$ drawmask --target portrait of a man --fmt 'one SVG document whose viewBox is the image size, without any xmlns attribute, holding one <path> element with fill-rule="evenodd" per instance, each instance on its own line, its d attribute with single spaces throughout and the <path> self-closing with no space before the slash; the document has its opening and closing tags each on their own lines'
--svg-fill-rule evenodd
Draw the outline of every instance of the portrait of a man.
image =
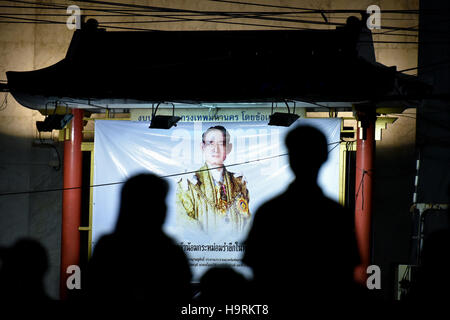
<svg viewBox="0 0 450 320">
<path fill-rule="evenodd" d="M 177 221 L 185 227 L 197 228 L 209 234 L 226 229 L 236 232 L 242 232 L 248 223 L 251 215 L 249 209 L 249 194 L 246 181 L 243 175 L 228 171 L 224 164 L 227 157 L 232 150 L 229 132 L 222 126 L 214 126 L 207 129 L 202 135 L 201 148 L 204 160 L 203 166 L 193 174 L 178 181 L 177 186 Z"/>
</svg>

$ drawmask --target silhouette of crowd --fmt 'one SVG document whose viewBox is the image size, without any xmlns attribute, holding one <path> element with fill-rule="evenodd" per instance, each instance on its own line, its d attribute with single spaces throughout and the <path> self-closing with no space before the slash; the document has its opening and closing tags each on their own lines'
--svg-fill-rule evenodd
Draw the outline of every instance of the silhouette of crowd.
<svg viewBox="0 0 450 320">
<path fill-rule="evenodd" d="M 386 311 L 402 312 L 404 308 L 413 309 L 416 304 L 425 303 L 429 308 L 445 306 L 449 296 L 450 277 L 444 272 L 449 269 L 450 240 L 448 230 L 430 236 L 424 248 L 423 265 L 405 305 L 396 305 L 380 301 L 372 297 L 367 289 L 355 283 L 352 273 L 359 262 L 352 213 L 325 196 L 317 184 L 318 173 L 328 154 L 327 140 L 320 131 L 310 126 L 299 126 L 289 132 L 285 141 L 289 152 L 289 162 L 296 179 L 281 195 L 270 200 L 259 208 L 245 243 L 246 249 L 243 262 L 253 269 L 253 279 L 249 280 L 230 267 L 222 266 L 212 268 L 203 274 L 198 289 L 191 286 L 192 277 L 187 257 L 183 251 L 162 229 L 167 210 L 165 200 L 169 190 L 168 182 L 152 174 L 140 174 L 129 179 L 122 188 L 120 210 L 114 232 L 104 236 L 97 243 L 87 269 L 87 283 L 82 289 L 81 299 L 76 300 L 85 312 L 93 312 L 101 316 L 109 315 L 114 316 L 125 312 L 130 316 L 156 314 L 165 315 L 159 319 L 183 319 L 180 309 L 189 304 L 201 306 L 236 305 L 268 305 L 269 313 L 244 318 L 287 319 L 311 315 L 315 318 L 343 316 L 350 318 L 370 317 Z M 44 248 L 34 240 L 22 239 L 9 248 L 1 248 L 0 300 L 4 306 L 13 304 L 54 307 L 43 289 L 43 278 L 48 268 L 48 259 Z M 218 314 L 214 318 L 227 318 Z"/>
</svg>

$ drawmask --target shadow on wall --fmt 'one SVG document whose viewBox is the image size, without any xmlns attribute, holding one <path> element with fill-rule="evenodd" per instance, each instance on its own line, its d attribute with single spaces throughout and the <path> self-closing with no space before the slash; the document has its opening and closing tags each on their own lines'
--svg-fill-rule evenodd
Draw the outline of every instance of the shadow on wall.
<svg viewBox="0 0 450 320">
<path fill-rule="evenodd" d="M 60 158 L 62 162 L 63 148 L 62 143 L 56 143 L 54 147 L 42 145 L 32 138 L 18 137 L 1 133 L 0 139 L 0 246 L 11 246 L 18 238 L 29 237 L 36 239 L 44 246 L 48 253 L 49 263 L 49 271 L 45 279 L 45 288 L 48 295 L 53 298 L 57 298 L 59 294 L 60 241 L 61 223 L 62 191 L 35 193 L 27 193 L 12 195 L 2 195 L 6 193 L 23 192 L 34 190 L 62 189 L 62 167 L 56 171 Z"/>
<path fill-rule="evenodd" d="M 400 141 L 395 145 L 385 146 L 382 142 L 377 142 L 375 164 L 374 194 L 373 205 L 372 252 L 373 262 L 381 267 L 382 284 L 381 289 L 377 293 L 382 295 L 384 299 L 393 300 L 395 285 L 394 281 L 397 264 L 408 264 L 410 255 L 412 216 L 409 210 L 413 202 L 414 182 L 416 171 L 416 165 L 414 135 L 405 137 L 400 137 L 408 141 Z"/>
</svg>

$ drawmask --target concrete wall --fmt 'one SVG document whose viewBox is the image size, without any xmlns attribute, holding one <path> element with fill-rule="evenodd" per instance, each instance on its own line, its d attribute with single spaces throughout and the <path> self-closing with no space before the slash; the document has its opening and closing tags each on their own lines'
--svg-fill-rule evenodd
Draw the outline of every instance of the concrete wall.
<svg viewBox="0 0 450 320">
<path fill-rule="evenodd" d="M 376 149 L 374 182 L 372 255 L 374 264 L 379 265 L 382 271 L 382 286 L 380 294 L 386 298 L 392 298 L 394 291 L 394 281 L 397 264 L 408 264 L 410 251 L 411 223 L 411 215 L 409 209 L 413 202 L 414 178 L 416 173 L 415 126 L 415 109 L 406 109 L 393 124 L 388 124 L 387 130 L 382 130 L 382 140 L 376 142 Z"/>
<path fill-rule="evenodd" d="M 53 147 L 39 143 L 39 136 L 35 126 L 35 122 L 44 118 L 39 112 L 27 109 L 19 105 L 12 96 L 7 95 L 7 104 L 0 110 L 0 194 L 14 192 L 50 189 L 57 189 L 62 187 L 62 167 L 58 170 L 51 166 L 58 164 L 58 154 L 62 162 L 62 144 L 55 142 Z M 0 196 L 0 246 L 11 246 L 18 238 L 27 237 L 38 240 L 47 250 L 50 266 L 45 281 L 48 294 L 54 298 L 58 297 L 59 275 L 61 210 L 61 192 L 49 192 L 47 193 L 26 193 L 18 195 L 6 195 Z M 27 71 L 47 67 L 62 59 L 69 43 L 71 34 L 64 26 L 52 25 L 24 24 L 10 24 L 0 23 L 0 80 L 6 80 L 5 71 Z M 2 12 L 29 13 L 34 10 L 16 9 L 1 9 Z M 40 137 L 48 142 L 54 141 L 50 134 L 44 134 Z M 3 101 L 5 94 L 0 94 L 0 101 Z M 53 132 L 53 136 L 57 136 L 57 132 Z"/>
<path fill-rule="evenodd" d="M 402 118 L 384 131 L 384 141 L 377 143 L 377 162 L 375 218 L 375 240 L 374 244 L 375 262 L 379 261 L 384 266 L 390 261 L 405 257 L 407 212 L 409 204 L 413 171 L 409 165 L 413 156 L 415 123 L 412 119 Z M 33 144 L 37 137 L 35 122 L 43 118 L 39 113 L 19 106 L 9 94 L 6 108 L 0 110 L 0 193 L 62 187 L 62 170 L 57 171 L 49 165 L 49 161 L 55 161 L 57 157 L 54 149 Z M 49 252 L 51 268 L 46 279 L 48 293 L 55 298 L 58 294 L 61 205 L 61 192 L 0 196 L 0 246 L 8 246 L 21 237 L 32 237 L 42 242 Z M 63 24 L 12 24 L 0 23 L 0 80 L 6 79 L 5 71 L 26 71 L 47 67 L 64 58 L 73 33 Z M 282 22 L 232 19 L 234 20 L 216 20 L 223 23 L 215 23 L 203 21 L 166 22 L 143 25 L 114 25 L 169 30 L 210 30 L 259 29 L 270 28 L 262 26 L 231 24 L 227 22 L 314 28 L 335 28 L 331 26 Z M 369 4 L 377 4 L 383 9 L 418 9 L 418 1 L 351 1 L 347 0 L 299 1 L 276 0 L 257 2 L 277 6 L 324 9 L 354 9 L 365 10 Z M 417 45 L 377 43 L 375 47 L 377 61 L 387 65 L 396 65 L 400 69 L 415 67 L 417 63 Z M 181 9 L 235 11 L 268 11 L 287 10 L 274 7 L 259 7 L 209 1 L 125 1 L 129 3 L 166 6 Z M 382 14 L 382 25 L 405 26 L 416 26 L 415 16 L 405 15 Z M 374 40 L 405 41 L 416 41 L 413 36 L 374 36 Z M 345 23 L 346 13 L 326 13 L 330 21 Z M 47 13 L 50 11 L 22 9 L 2 9 L 2 12 L 27 13 Z M 121 18 L 96 17 L 102 25 L 106 21 L 120 21 Z M 300 17 L 317 21 L 324 21 L 319 15 Z M 39 1 L 44 4 L 61 3 L 54 1 Z M 62 145 L 55 143 L 56 148 L 62 153 Z M 64 22 L 65 18 L 48 18 Z M 0 103 L 5 95 L 0 94 Z M 48 133 L 44 138 L 52 138 Z M 145 18 L 162 20 L 162 18 Z M 41 15 L 35 18 L 44 19 Z"/>
</svg>

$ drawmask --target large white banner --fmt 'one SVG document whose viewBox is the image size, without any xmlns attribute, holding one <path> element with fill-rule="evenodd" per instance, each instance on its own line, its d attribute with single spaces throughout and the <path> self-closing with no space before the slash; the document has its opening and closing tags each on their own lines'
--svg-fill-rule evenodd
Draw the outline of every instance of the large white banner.
<svg viewBox="0 0 450 320">
<path fill-rule="evenodd" d="M 301 119 L 289 128 L 269 126 L 262 122 L 220 123 L 205 122 L 181 123 L 169 130 L 149 128 L 149 122 L 97 120 L 95 125 L 94 188 L 92 238 L 94 247 L 99 237 L 114 230 L 119 207 L 121 183 L 137 173 L 150 172 L 166 178 L 172 187 L 166 200 L 168 209 L 164 230 L 169 235 L 184 249 L 190 261 L 195 282 L 209 267 L 227 263 L 246 276 L 251 271 L 240 263 L 244 248 L 242 244 L 257 208 L 266 201 L 284 191 L 294 178 L 288 164 L 284 140 L 286 133 L 296 125 L 309 124 L 321 130 L 329 140 L 329 157 L 319 174 L 319 184 L 326 195 L 337 201 L 339 192 L 339 157 L 340 119 Z"/>
</svg>

